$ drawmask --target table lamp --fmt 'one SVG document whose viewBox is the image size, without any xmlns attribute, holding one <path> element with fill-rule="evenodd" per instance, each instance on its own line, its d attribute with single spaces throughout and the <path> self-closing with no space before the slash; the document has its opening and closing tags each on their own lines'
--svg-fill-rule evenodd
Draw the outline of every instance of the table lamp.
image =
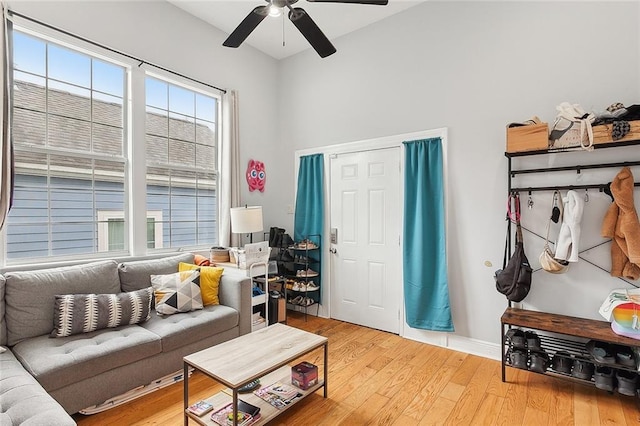
<svg viewBox="0 0 640 426">
<path fill-rule="evenodd" d="M 233 233 L 243 234 L 248 233 L 250 236 L 250 243 L 253 242 L 252 238 L 254 232 L 259 232 L 263 230 L 263 225 L 262 206 L 246 206 L 242 207 L 235 207 L 230 209 L 231 229 Z"/>
</svg>

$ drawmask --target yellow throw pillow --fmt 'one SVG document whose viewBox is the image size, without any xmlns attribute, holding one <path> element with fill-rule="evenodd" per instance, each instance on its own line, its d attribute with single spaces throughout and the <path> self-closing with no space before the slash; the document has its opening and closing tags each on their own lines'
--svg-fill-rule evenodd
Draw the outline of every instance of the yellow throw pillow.
<svg viewBox="0 0 640 426">
<path fill-rule="evenodd" d="M 220 279 L 223 273 L 224 269 L 219 267 L 201 266 L 180 262 L 179 265 L 179 272 L 187 271 L 196 269 L 200 271 L 200 287 L 203 304 L 204 306 L 213 305 L 219 305 L 219 295 L 218 297 Z"/>
</svg>

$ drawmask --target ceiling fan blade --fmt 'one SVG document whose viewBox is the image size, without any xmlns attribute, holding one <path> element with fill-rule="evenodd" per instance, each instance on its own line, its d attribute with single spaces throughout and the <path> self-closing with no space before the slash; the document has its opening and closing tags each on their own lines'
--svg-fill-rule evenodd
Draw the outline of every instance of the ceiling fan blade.
<svg viewBox="0 0 640 426">
<path fill-rule="evenodd" d="M 386 5 L 388 4 L 388 0 L 308 0 L 306 1 L 313 2 L 325 2 L 338 3 L 357 4 L 380 5 Z"/>
<path fill-rule="evenodd" d="M 265 18 L 268 14 L 269 6 L 258 6 L 251 11 L 223 43 L 223 46 L 236 48 L 240 46 L 251 33 Z"/>
<path fill-rule="evenodd" d="M 336 49 L 304 9 L 300 8 L 292 8 L 289 13 L 289 18 L 292 22 L 311 45 L 322 58 L 326 57 L 336 52 Z"/>
</svg>

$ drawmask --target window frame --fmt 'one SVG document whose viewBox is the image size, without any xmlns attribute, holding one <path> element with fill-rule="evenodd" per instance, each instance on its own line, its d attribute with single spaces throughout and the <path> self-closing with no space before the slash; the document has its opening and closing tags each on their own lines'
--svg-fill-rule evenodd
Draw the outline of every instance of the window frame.
<svg viewBox="0 0 640 426">
<path fill-rule="evenodd" d="M 180 247 L 147 249 L 146 224 L 147 220 L 146 197 L 133 195 L 146 193 L 146 176 L 145 133 L 146 105 L 145 80 L 147 76 L 161 80 L 216 99 L 216 161 L 212 173 L 215 177 L 216 187 L 215 225 L 218 241 L 220 234 L 220 172 L 221 162 L 223 93 L 205 85 L 166 71 L 152 69 L 134 58 L 104 49 L 81 39 L 18 18 L 14 22 L 14 30 L 101 60 L 121 66 L 125 69 L 125 86 L 123 94 L 123 130 L 124 186 L 125 250 L 116 252 L 100 251 L 96 245 L 96 252 L 90 253 L 32 258 L 7 259 L 7 237 L 6 227 L 0 233 L 0 268 L 6 270 L 36 263 L 42 266 L 79 263 L 85 261 L 118 257 L 118 259 L 152 257 L 168 252 L 175 252 L 185 250 L 208 250 L 211 244 L 217 245 L 217 241 L 198 245 Z M 99 209 L 95 209 L 96 218 L 94 223 L 100 224 L 98 216 Z M 155 227 L 162 226 L 161 217 L 160 224 L 156 223 Z M 13 72 L 12 65 L 9 72 Z"/>
<path fill-rule="evenodd" d="M 116 252 L 108 250 L 109 240 L 108 236 L 109 232 L 108 221 L 112 219 L 124 219 L 125 211 L 111 210 L 97 210 L 98 220 L 97 238 L 98 244 L 98 252 L 103 253 L 120 253 L 120 251 Z M 154 227 L 154 241 L 157 248 L 163 248 L 162 211 L 154 210 L 152 211 L 147 211 L 147 219 L 151 218 L 155 220 Z"/>
<path fill-rule="evenodd" d="M 223 99 L 221 93 L 213 93 L 211 89 L 192 81 L 190 81 L 177 75 L 170 75 L 169 73 L 156 70 L 145 70 L 144 78 L 150 77 L 165 82 L 196 93 L 216 99 L 216 116 L 215 120 L 216 132 L 215 148 L 216 152 L 215 165 L 215 169 L 210 173 L 215 176 L 216 196 L 216 219 L 215 226 L 217 230 L 216 233 L 219 240 L 220 230 L 220 180 L 222 133 L 222 105 Z M 146 254 L 187 250 L 191 251 L 202 250 L 210 251 L 210 244 L 199 244 L 187 246 L 147 249 Z M 145 194 L 146 192 L 146 156 L 145 154 L 144 180 Z M 146 95 L 143 107 L 146 115 Z M 146 138 L 146 128 L 143 128 L 143 134 Z M 211 245 L 218 245 L 218 241 L 214 241 Z M 146 246 L 146 236 L 145 238 L 145 248 Z M 164 223 L 170 223 L 169 220 Z"/>
</svg>

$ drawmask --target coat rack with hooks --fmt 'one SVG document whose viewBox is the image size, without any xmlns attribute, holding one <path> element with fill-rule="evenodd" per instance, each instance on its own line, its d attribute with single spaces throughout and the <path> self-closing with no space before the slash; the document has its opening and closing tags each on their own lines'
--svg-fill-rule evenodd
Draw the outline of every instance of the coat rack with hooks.
<svg viewBox="0 0 640 426">
<path fill-rule="evenodd" d="M 573 149 L 571 150 L 545 150 L 511 153 L 505 152 L 508 162 L 508 194 L 513 194 L 523 192 L 528 193 L 530 198 L 532 192 L 563 190 L 585 190 L 585 196 L 588 196 L 587 189 L 597 189 L 601 192 L 605 192 L 610 195 L 609 186 L 610 183 L 603 183 L 564 185 L 525 187 L 512 187 L 512 180 L 516 175 L 525 174 L 543 173 L 567 171 L 576 171 L 579 175 L 582 170 L 629 167 L 640 166 L 640 161 L 632 161 L 590 164 L 540 168 L 522 169 L 514 169 L 512 166 L 512 157 L 522 157 L 530 155 L 543 155 L 541 154 L 553 155 L 577 151 Z M 621 143 L 610 143 L 599 145 L 594 145 L 595 149 L 610 148 L 625 146 L 640 145 L 640 140 L 632 140 Z M 619 279 L 635 287 L 639 286 L 622 278 Z M 511 252 L 511 238 L 509 238 L 507 245 L 509 252 Z M 635 182 L 633 187 L 640 188 L 640 182 Z M 509 222 L 508 231 L 511 236 L 511 227 Z M 605 270 L 598 265 L 594 265 L 601 269 Z"/>
<path fill-rule="evenodd" d="M 526 187 L 511 187 L 511 181 L 517 174 L 526 174 L 543 173 L 575 170 L 579 174 L 584 170 L 594 169 L 630 167 L 640 165 L 640 161 L 622 162 L 592 164 L 528 169 L 512 169 L 512 158 L 532 155 L 551 154 L 569 152 L 576 152 L 567 150 L 559 151 L 538 151 L 511 153 L 504 153 L 508 160 L 508 193 L 521 192 L 529 192 L 563 190 L 592 189 L 598 189 L 601 193 L 609 184 L 592 184 L 572 185 L 550 186 Z M 613 144 L 595 145 L 594 148 L 610 148 L 620 146 L 640 145 L 640 140 L 627 141 L 623 144 Z M 635 182 L 634 187 L 640 187 L 640 182 Z"/>
<path fill-rule="evenodd" d="M 625 345 L 640 350 L 636 340 L 618 335 L 611 331 L 610 323 L 604 321 L 580 318 L 548 313 L 540 311 L 514 308 L 510 301 L 501 319 L 502 347 L 502 381 L 506 381 L 505 366 L 528 369 L 544 374 L 550 374 L 555 377 L 564 378 L 574 381 L 581 380 L 558 373 L 546 365 L 539 369 L 534 369 L 532 364 L 517 364 L 517 357 L 511 356 L 518 351 L 506 330 L 514 328 L 542 330 L 542 347 L 551 360 L 551 355 L 570 354 L 571 359 L 576 356 L 589 358 L 586 345 L 575 338 L 588 339 Z M 547 154 L 555 155 L 576 150 L 551 151 L 547 149 L 533 152 L 505 153 L 508 160 L 508 194 L 529 192 L 529 206 L 533 207 L 531 192 L 538 191 L 573 190 L 581 189 L 585 191 L 585 197 L 588 197 L 588 189 L 597 189 L 611 195 L 608 191 L 610 183 L 599 183 L 555 186 L 517 187 L 512 186 L 512 180 L 516 175 L 568 171 L 576 171 L 579 175 L 582 170 L 640 166 L 640 161 L 609 163 L 542 168 L 512 169 L 512 157 Z M 607 273 L 606 269 L 583 256 L 586 252 L 611 242 L 607 240 L 579 251 L 579 259 Z M 597 149 L 636 145 L 640 145 L 640 140 L 620 142 L 593 146 Z M 508 252 L 511 253 L 511 220 L 508 220 Z M 549 239 L 523 226 L 522 229 L 546 240 Z M 629 285 L 638 288 L 638 284 L 617 277 Z M 585 384 L 595 385 L 594 379 L 582 380 Z M 634 187 L 640 187 L 640 182 L 635 182 Z"/>
</svg>

